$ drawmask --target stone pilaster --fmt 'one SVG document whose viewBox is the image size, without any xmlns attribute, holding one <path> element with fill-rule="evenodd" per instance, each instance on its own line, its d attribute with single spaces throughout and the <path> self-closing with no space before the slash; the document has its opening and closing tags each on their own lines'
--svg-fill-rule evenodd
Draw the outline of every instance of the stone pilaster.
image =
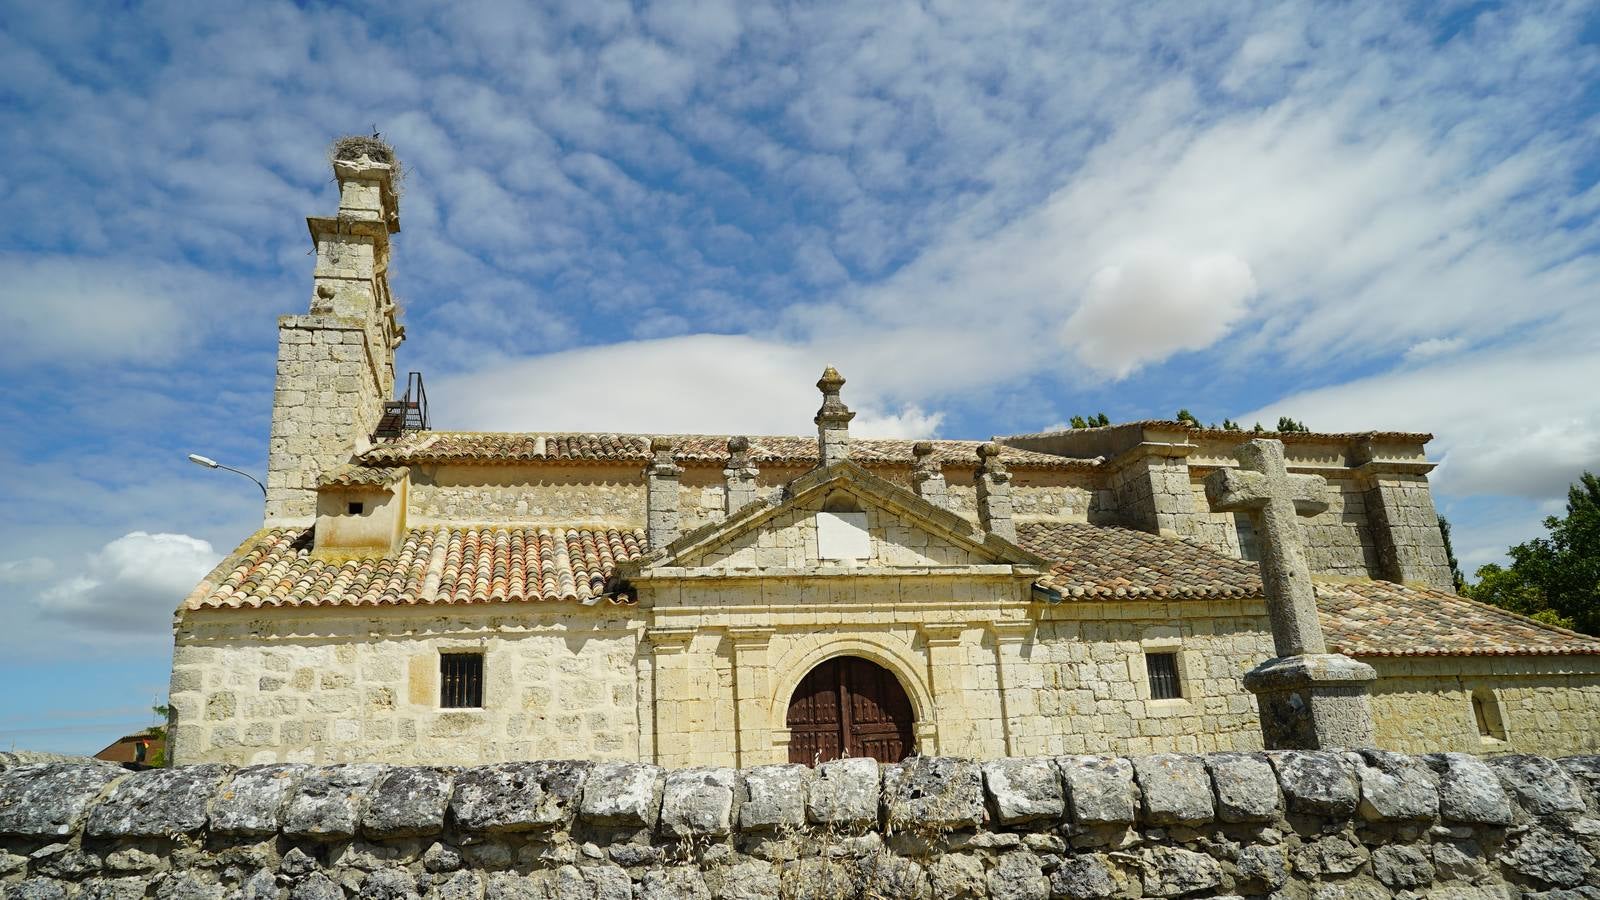
<svg viewBox="0 0 1600 900">
<path fill-rule="evenodd" d="M 741 767 L 788 762 L 786 748 L 782 758 L 776 757 L 771 729 L 771 676 L 768 658 L 768 647 L 775 628 L 752 626 L 729 629 L 729 636 L 733 649 L 735 701 L 735 713 L 738 726 L 736 748 L 737 765 Z"/>
<path fill-rule="evenodd" d="M 993 442 L 987 442 L 980 445 L 977 450 L 980 462 L 975 474 L 978 513 L 980 526 L 986 531 L 1011 541 L 1016 541 L 1016 533 L 1009 490 L 1011 476 L 1000 460 L 1001 445 Z"/>
<path fill-rule="evenodd" d="M 1019 755 L 1018 738 L 1014 731 L 1015 724 L 1020 718 L 1035 715 L 1033 692 L 1026 690 L 1022 676 L 1030 662 L 1024 658 L 1024 647 L 1035 630 L 1034 622 L 991 622 L 988 627 L 993 636 L 998 689 L 1006 756 Z"/>
<path fill-rule="evenodd" d="M 1193 516 L 1189 469 L 1183 454 L 1189 449 L 1183 445 L 1165 445 L 1146 443 L 1135 448 L 1126 456 L 1115 460 L 1111 482 L 1120 516 L 1131 527 L 1168 537 L 1184 536 Z"/>
<path fill-rule="evenodd" d="M 940 465 L 934 455 L 933 443 L 926 441 L 918 441 L 913 446 L 914 464 L 912 474 L 912 483 L 915 493 L 924 500 L 941 508 L 949 509 L 948 487 Z"/>
<path fill-rule="evenodd" d="M 692 714 L 697 705 L 691 700 L 697 696 L 689 651 L 695 630 L 684 628 L 657 628 L 647 631 L 646 638 L 651 649 L 653 664 L 654 713 L 652 761 L 659 765 L 687 765 L 693 758 L 692 735 L 686 725 L 695 722 Z M 660 722 L 672 722 L 681 727 L 664 729 L 658 726 Z"/>
<path fill-rule="evenodd" d="M 315 517 L 317 479 L 365 449 L 394 385 L 394 354 L 404 336 L 386 280 L 390 249 L 389 235 L 399 230 L 398 203 L 393 187 L 398 164 L 377 147 L 342 142 L 335 146 L 334 174 L 340 185 L 340 207 L 335 218 L 307 218 L 317 257 L 309 313 L 279 319 L 279 347 L 268 463 L 266 521 L 276 525 L 310 524 Z"/>
<path fill-rule="evenodd" d="M 758 496 L 757 480 L 758 470 L 751 460 L 749 438 L 741 436 L 730 437 L 727 443 L 729 461 L 723 472 L 725 481 L 725 514 L 730 516 L 756 500 Z"/>
<path fill-rule="evenodd" d="M 1395 582 L 1413 584 L 1448 592 L 1455 590 L 1436 510 L 1425 474 L 1432 464 L 1406 466 L 1369 462 L 1357 467 L 1364 489 L 1363 493 L 1368 520 L 1378 553 L 1379 577 Z"/>
<path fill-rule="evenodd" d="M 848 426 L 855 414 L 842 401 L 840 392 L 846 380 L 830 365 L 825 370 L 816 385 L 824 397 L 822 405 L 814 418 L 819 437 L 819 465 L 825 466 L 848 459 L 850 455 L 850 442 Z"/>
<path fill-rule="evenodd" d="M 656 437 L 651 440 L 652 460 L 644 471 L 647 487 L 647 538 L 652 550 L 664 547 L 677 537 L 680 529 L 679 498 L 679 477 L 684 470 L 674 462 L 674 446 L 670 438 Z"/>
</svg>

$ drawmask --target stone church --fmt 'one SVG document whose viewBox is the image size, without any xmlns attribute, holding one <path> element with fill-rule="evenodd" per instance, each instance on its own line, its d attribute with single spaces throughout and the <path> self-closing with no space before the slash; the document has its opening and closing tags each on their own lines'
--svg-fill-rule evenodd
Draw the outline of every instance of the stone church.
<svg viewBox="0 0 1600 900">
<path fill-rule="evenodd" d="M 1220 510 L 1206 479 L 1240 471 L 1240 434 L 1154 421 L 971 441 L 852 437 L 843 377 L 826 370 L 808 436 L 507 433 L 428 431 L 420 379 L 397 379 L 394 353 L 404 337 L 385 274 L 399 218 L 393 156 L 380 146 L 342 141 L 332 163 L 341 194 L 336 216 L 307 220 L 317 256 L 309 312 L 280 319 L 265 524 L 210 573 L 177 610 L 171 689 L 173 755 L 176 762 L 373 761 L 446 764 L 561 757 L 743 766 L 863 755 L 891 761 L 913 754 L 981 757 L 1261 748 L 1262 724 L 1244 674 L 1275 655 L 1262 574 L 1260 516 Z M 1600 748 L 1600 642 L 1455 596 L 1427 480 L 1426 433 L 1276 434 L 1287 470 L 1326 487 L 1276 527 L 1296 529 L 1326 647 L 1373 667 L 1370 702 L 1377 746 L 1408 751 L 1581 753 Z"/>
</svg>

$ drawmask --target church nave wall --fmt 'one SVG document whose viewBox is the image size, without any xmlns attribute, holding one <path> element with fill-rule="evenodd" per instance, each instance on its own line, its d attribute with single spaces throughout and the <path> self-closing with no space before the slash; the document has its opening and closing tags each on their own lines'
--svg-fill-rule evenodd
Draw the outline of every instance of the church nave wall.
<svg viewBox="0 0 1600 900">
<path fill-rule="evenodd" d="M 460 764 L 541 757 L 632 760 L 638 755 L 637 628 L 630 620 L 607 612 L 565 607 L 553 615 L 523 606 L 440 614 L 388 608 L 374 618 L 287 611 L 244 618 L 237 610 L 210 617 L 190 615 L 176 643 L 170 699 L 175 712 L 174 757 L 178 763 L 221 762 L 233 763 L 379 761 L 397 763 Z M 482 654 L 482 708 L 441 708 L 440 653 Z"/>
</svg>

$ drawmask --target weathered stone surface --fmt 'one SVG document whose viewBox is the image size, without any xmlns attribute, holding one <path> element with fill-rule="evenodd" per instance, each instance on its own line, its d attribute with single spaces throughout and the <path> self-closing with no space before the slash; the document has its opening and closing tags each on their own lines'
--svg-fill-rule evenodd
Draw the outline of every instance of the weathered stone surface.
<svg viewBox="0 0 1600 900">
<path fill-rule="evenodd" d="M 232 767 L 217 765 L 198 765 L 136 772 L 121 780 L 93 809 L 85 827 L 86 834 L 97 837 L 124 837 L 172 835 L 197 832 L 205 826 L 207 807 L 223 781 L 232 771 Z"/>
<path fill-rule="evenodd" d="M 1055 759 L 1068 789 L 1068 799 L 1073 821 L 1085 825 L 1130 824 L 1135 821 L 1137 798 L 1133 766 L 1128 760 L 1119 757 L 1069 756 Z"/>
<path fill-rule="evenodd" d="M 732 768 L 702 767 L 674 771 L 668 774 L 665 781 L 659 827 L 666 834 L 674 837 L 721 836 L 731 833 L 736 798 L 737 772 Z"/>
<path fill-rule="evenodd" d="M 1052 895 L 1070 900 L 1103 900 L 1112 896 L 1117 888 L 1107 861 L 1101 854 L 1085 853 L 1066 856 L 1050 875 L 1050 884 Z"/>
<path fill-rule="evenodd" d="M 300 778 L 285 808 L 283 830 L 288 835 L 328 840 L 355 836 L 367 790 L 387 770 L 384 766 L 373 764 L 342 764 L 311 769 Z"/>
<path fill-rule="evenodd" d="M 1348 817 L 1356 811 L 1359 798 L 1359 787 L 1356 778 L 1340 752 L 1331 751 L 1276 751 L 1268 754 L 1276 771 L 1290 812 L 1306 815 L 1337 817 Z"/>
<path fill-rule="evenodd" d="M 1155 847 L 1142 850 L 1142 881 L 1146 895 L 1161 897 L 1174 897 L 1216 887 L 1222 883 L 1222 872 L 1218 861 L 1204 854 L 1175 847 Z"/>
<path fill-rule="evenodd" d="M 1480 824 L 1508 824 L 1512 818 L 1510 800 L 1492 770 L 1480 759 L 1463 753 L 1445 753 L 1421 757 L 1438 775 L 1441 817 L 1450 821 Z"/>
<path fill-rule="evenodd" d="M 362 820 L 362 831 L 371 837 L 392 838 L 436 834 L 443 831 L 446 813 L 453 789 L 453 770 L 428 767 L 396 767 L 380 778 L 372 788 L 366 812 Z"/>
<path fill-rule="evenodd" d="M 779 764 L 754 767 L 743 771 L 740 780 L 739 824 L 742 831 L 804 826 L 806 820 L 807 783 L 811 776 L 811 768 L 796 764 Z"/>
<path fill-rule="evenodd" d="M 1526 755 L 1491 756 L 1486 761 L 1498 777 L 1502 785 L 1526 811 L 1536 816 L 1567 812 L 1582 812 L 1585 807 L 1578 785 L 1566 769 L 1548 758 Z"/>
<path fill-rule="evenodd" d="M 1065 814 L 1065 798 L 1059 770 L 1049 758 L 1036 757 L 994 760 L 983 764 L 982 775 L 995 820 L 1000 824 L 1009 826 L 1039 821 L 1058 821 Z"/>
<path fill-rule="evenodd" d="M 976 857 L 964 854 L 953 854 L 934 859 L 927 867 L 930 882 L 931 896 L 936 900 L 960 900 L 964 898 L 982 897 L 987 887 L 983 862 Z"/>
<path fill-rule="evenodd" d="M 223 885 L 189 872 L 177 872 L 157 882 L 155 893 L 156 900 L 222 900 L 225 893 Z"/>
<path fill-rule="evenodd" d="M 341 887 L 326 875 L 316 872 L 297 882 L 289 889 L 289 900 L 343 900 L 344 893 Z"/>
<path fill-rule="evenodd" d="M 65 886 L 62 882 L 42 877 L 33 877 L 5 887 L 5 897 L 9 900 L 66 900 L 67 895 Z"/>
<path fill-rule="evenodd" d="M 901 763 L 883 768 L 883 802 L 886 821 L 891 828 L 911 830 L 918 829 L 955 829 L 973 827 L 981 823 L 984 817 L 984 799 L 981 773 L 976 763 L 969 760 L 946 757 L 914 757 Z"/>
<path fill-rule="evenodd" d="M 1157 754 L 1133 759 L 1133 764 L 1137 781 L 1142 793 L 1143 823 L 1159 825 L 1195 825 L 1210 822 L 1214 816 L 1214 802 L 1210 777 L 1201 758 L 1193 755 Z"/>
<path fill-rule="evenodd" d="M 276 833 L 281 826 L 284 807 L 297 782 L 312 767 L 296 764 L 273 764 L 241 768 L 218 790 L 209 810 L 209 828 L 213 833 L 229 835 L 263 835 Z"/>
<path fill-rule="evenodd" d="M 273 872 L 267 869 L 258 869 L 243 880 L 237 900 L 280 900 L 283 893 Z"/>
<path fill-rule="evenodd" d="M 1476 843 L 1447 841 L 1435 844 L 1432 850 L 1432 856 L 1437 878 L 1441 880 L 1451 880 L 1472 881 L 1482 878 L 1486 873 L 1485 862 L 1481 848 Z"/>
<path fill-rule="evenodd" d="M 575 761 L 536 761 L 498 764 L 467 769 L 456 775 L 449 811 L 457 825 L 469 831 L 504 832 L 543 830 L 569 827 L 576 813 L 589 770 L 589 764 Z"/>
<path fill-rule="evenodd" d="M 1595 861 L 1594 857 L 1579 844 L 1541 828 L 1533 828 L 1518 837 L 1513 848 L 1499 854 L 1498 858 L 1507 866 L 1522 874 L 1544 883 L 1560 887 L 1572 887 L 1583 883 Z"/>
<path fill-rule="evenodd" d="M 1369 821 L 1396 821 L 1434 818 L 1439 810 L 1438 778 L 1426 764 L 1414 757 L 1379 750 L 1367 750 L 1346 755 L 1358 774 L 1361 796 L 1359 807 L 1360 816 Z"/>
<path fill-rule="evenodd" d="M 1371 859 L 1373 873 L 1383 884 L 1396 889 L 1422 887 L 1432 883 L 1435 876 L 1434 867 L 1425 852 L 1417 847 L 1401 845 L 1380 847 L 1373 851 Z"/>
<path fill-rule="evenodd" d="M 523 876 L 508 872 L 494 872 L 487 877 L 484 895 L 484 900 L 549 900 L 549 872 L 540 872 L 533 876 Z"/>
<path fill-rule="evenodd" d="M 880 768 L 877 762 L 869 758 L 848 758 L 828 762 L 819 766 L 807 786 L 806 809 L 807 818 L 812 824 L 837 826 L 854 826 L 878 823 L 880 802 Z"/>
<path fill-rule="evenodd" d="M 1265 753 L 1221 752 L 1209 754 L 1205 757 L 1205 763 L 1210 772 L 1216 800 L 1216 815 L 1220 821 L 1233 823 L 1269 821 L 1281 814 L 1283 804 L 1277 777 Z"/>
<path fill-rule="evenodd" d="M 699 871 L 691 866 L 680 866 L 668 869 L 651 869 L 644 872 L 636 893 L 637 900 L 710 900 L 710 893 Z"/>
<path fill-rule="evenodd" d="M 930 880 L 923 866 L 914 861 L 900 856 L 884 853 L 871 853 L 860 861 L 860 886 L 864 897 L 880 898 L 884 900 L 928 900 L 931 892 Z"/>
<path fill-rule="evenodd" d="M 417 900 L 416 882 L 410 873 L 403 869 L 385 868 L 370 873 L 361 883 L 360 894 L 362 900 Z"/>
<path fill-rule="evenodd" d="M 1294 854 L 1294 868 L 1298 871 L 1321 875 L 1347 875 L 1360 869 L 1368 860 L 1370 853 L 1348 835 L 1331 835 L 1304 843 Z"/>
<path fill-rule="evenodd" d="M 78 900 L 140 900 L 144 898 L 150 884 L 150 879 L 145 876 L 123 876 L 125 877 L 92 878 L 85 881 L 80 885 L 77 894 Z"/>
<path fill-rule="evenodd" d="M 483 893 L 483 879 L 478 873 L 470 871 L 456 872 L 434 886 L 429 895 L 432 900 L 479 900 Z"/>
<path fill-rule="evenodd" d="M 45 763 L 13 767 L 0 774 L 0 834 L 34 837 L 55 837 L 71 833 L 96 797 L 110 784 L 127 774 L 123 769 L 109 766 L 71 763 Z"/>
<path fill-rule="evenodd" d="M 280 861 L 279 870 L 288 877 L 298 877 L 316 870 L 317 862 L 315 858 L 298 847 L 292 847 L 284 853 Z"/>
<path fill-rule="evenodd" d="M 618 826 L 651 827 L 656 823 L 660 807 L 665 770 L 653 765 L 625 762 L 604 762 L 593 765 L 584 787 L 581 814 L 584 821 L 594 824 Z"/>
<path fill-rule="evenodd" d="M 987 876 L 988 895 L 995 900 L 1048 900 L 1050 893 L 1050 879 L 1043 873 L 1040 859 L 1029 851 L 1019 850 L 1002 855 Z"/>
<path fill-rule="evenodd" d="M 1281 848 L 1270 846 L 1250 846 L 1242 848 L 1236 861 L 1239 877 L 1249 883 L 1271 889 L 1275 889 L 1283 885 L 1288 879 L 1287 863 Z"/>
<path fill-rule="evenodd" d="M 780 880 L 777 867 L 768 862 L 748 861 L 732 866 L 723 871 L 707 873 L 712 895 L 719 900 L 778 900 L 780 893 Z"/>
</svg>

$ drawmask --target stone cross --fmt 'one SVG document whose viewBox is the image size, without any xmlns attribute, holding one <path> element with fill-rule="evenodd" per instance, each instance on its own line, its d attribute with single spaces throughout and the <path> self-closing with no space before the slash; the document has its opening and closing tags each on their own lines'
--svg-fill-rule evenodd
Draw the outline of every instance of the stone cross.
<svg viewBox="0 0 1600 900">
<path fill-rule="evenodd" d="M 848 426 L 855 414 L 841 401 L 840 390 L 846 382 L 833 366 L 828 366 L 816 385 L 823 395 L 823 403 L 814 419 L 819 435 L 819 465 L 825 466 L 848 459 L 850 455 L 850 442 Z"/>
<path fill-rule="evenodd" d="M 930 441 L 918 441 L 913 444 L 912 450 L 914 458 L 912 482 L 915 493 L 924 500 L 942 508 L 949 508 L 947 484 L 940 465 L 934 454 L 934 447 Z"/>
<path fill-rule="evenodd" d="M 1377 675 L 1371 666 L 1340 654 L 1328 653 L 1318 617 L 1314 590 L 1297 519 L 1327 510 L 1325 479 L 1317 476 L 1288 474 L 1282 442 L 1257 438 L 1235 449 L 1241 468 L 1215 471 L 1206 481 L 1206 495 L 1213 511 L 1244 512 L 1252 518 L 1261 552 L 1261 576 L 1277 655 L 1245 674 L 1243 685 L 1256 695 L 1266 749 L 1328 750 L 1373 747 L 1374 731 L 1368 690 Z"/>
<path fill-rule="evenodd" d="M 1287 472 L 1283 444 L 1278 440 L 1256 439 L 1241 445 L 1235 450 L 1241 464 L 1239 469 L 1222 469 L 1210 475 L 1205 484 L 1207 498 L 1213 511 L 1246 513 L 1252 521 L 1260 549 L 1260 568 L 1278 657 L 1327 652 L 1319 621 L 1311 579 L 1297 516 L 1314 516 L 1328 509 L 1325 478 L 1313 475 L 1292 475 Z"/>
<path fill-rule="evenodd" d="M 735 436 L 729 438 L 726 445 L 729 455 L 729 460 L 723 472 L 725 479 L 725 514 L 730 516 L 757 499 L 757 468 L 750 459 L 750 442 L 747 436 Z"/>
</svg>

